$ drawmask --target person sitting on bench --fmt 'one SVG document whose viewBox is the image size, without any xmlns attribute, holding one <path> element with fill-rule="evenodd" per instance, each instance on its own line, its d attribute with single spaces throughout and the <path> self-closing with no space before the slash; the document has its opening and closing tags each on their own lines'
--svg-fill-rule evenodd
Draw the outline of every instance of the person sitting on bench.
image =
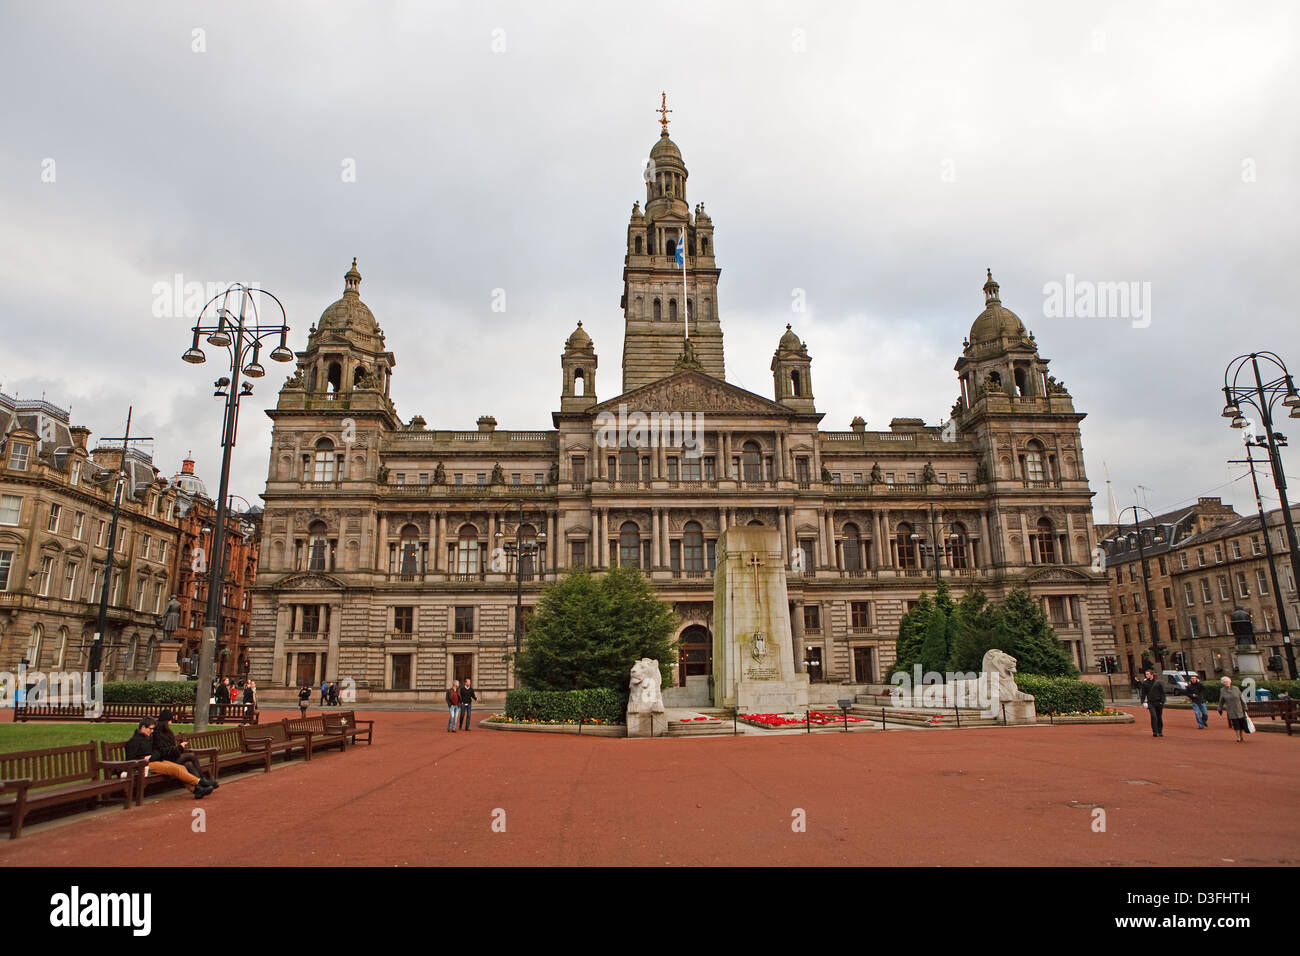
<svg viewBox="0 0 1300 956">
<path fill-rule="evenodd" d="M 153 736 L 153 753 L 155 758 L 179 764 L 211 789 L 219 788 L 219 783 L 202 769 L 201 762 L 196 755 L 185 750 L 185 744 L 178 743 L 170 727 L 174 712 L 165 707 L 158 716 Z"/>
<path fill-rule="evenodd" d="M 125 756 L 128 761 L 148 759 L 147 771 L 173 777 L 179 780 L 195 795 L 195 799 L 201 799 L 209 794 L 213 789 L 177 763 L 154 759 L 153 754 L 153 738 L 156 722 L 153 718 L 145 717 L 140 720 L 135 733 L 127 743 L 125 750 Z"/>
</svg>

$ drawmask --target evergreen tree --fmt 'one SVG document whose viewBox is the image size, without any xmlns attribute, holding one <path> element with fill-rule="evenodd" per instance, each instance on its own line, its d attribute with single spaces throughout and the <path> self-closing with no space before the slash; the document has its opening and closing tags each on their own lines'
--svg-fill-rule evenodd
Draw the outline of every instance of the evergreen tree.
<svg viewBox="0 0 1300 956">
<path fill-rule="evenodd" d="M 671 638 L 678 622 L 671 606 L 657 597 L 647 578 L 634 568 L 615 568 L 598 578 L 584 570 L 573 571 L 543 590 L 536 609 L 530 616 L 527 643 L 516 664 L 520 685 L 539 690 L 562 690 L 596 688 L 627 689 L 632 663 L 642 658 L 658 659 L 665 683 L 669 683 L 676 654 Z"/>
<path fill-rule="evenodd" d="M 953 618 L 955 635 L 951 645 L 949 669 L 962 672 L 978 672 L 982 666 L 984 655 L 992 648 L 999 647 L 997 630 L 1000 620 L 999 610 L 988 601 L 987 597 L 980 588 L 972 588 L 964 593 L 957 604 Z"/>
<path fill-rule="evenodd" d="M 919 651 L 919 660 L 923 673 L 932 671 L 943 672 L 946 668 L 950 652 L 949 637 L 951 617 L 936 606 L 928 622 Z"/>
<path fill-rule="evenodd" d="M 937 613 L 945 619 L 945 629 L 955 607 L 946 581 L 940 581 L 933 598 L 926 592 L 922 592 L 915 606 L 900 619 L 899 634 L 896 643 L 896 660 L 891 672 L 905 672 L 910 673 L 914 664 L 922 663 L 924 669 L 945 670 L 947 653 L 936 668 L 926 667 L 921 649 L 932 619 Z"/>
<path fill-rule="evenodd" d="M 1078 678 L 1079 672 L 1069 654 L 1049 624 L 1040 605 L 1025 590 L 1017 588 L 1010 593 L 1000 607 L 1002 634 L 1009 645 L 1001 648 L 1017 659 L 1018 672 L 1055 677 Z"/>
</svg>

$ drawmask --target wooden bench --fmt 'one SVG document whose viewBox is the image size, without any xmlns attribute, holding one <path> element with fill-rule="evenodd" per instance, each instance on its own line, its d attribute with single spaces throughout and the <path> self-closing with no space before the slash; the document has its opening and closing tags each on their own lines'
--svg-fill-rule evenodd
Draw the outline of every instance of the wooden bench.
<svg viewBox="0 0 1300 956">
<path fill-rule="evenodd" d="M 58 705 L 18 706 L 14 712 L 14 722 L 45 720 L 69 722 L 74 721 L 107 722 L 137 722 L 144 717 L 156 717 L 163 708 L 172 710 L 174 722 L 192 724 L 194 720 L 194 703 L 105 702 L 98 716 L 88 716 L 83 705 Z M 210 704 L 210 721 L 215 724 L 234 723 L 258 723 L 259 717 L 256 705 L 239 704 Z"/>
<path fill-rule="evenodd" d="M 1292 736 L 1292 724 L 1297 720 L 1297 701 L 1292 699 L 1284 700 L 1256 701 L 1247 702 L 1246 712 L 1253 718 L 1267 717 L 1274 720 L 1280 718 L 1285 722 L 1287 734 Z"/>
<path fill-rule="evenodd" d="M 176 734 L 178 741 L 186 741 L 188 751 L 209 765 L 208 773 L 217 780 L 222 769 L 260 763 L 268 773 L 271 768 L 272 750 L 260 746 L 255 750 L 250 750 L 246 745 L 238 727 L 228 727 L 209 731 Z"/>
<path fill-rule="evenodd" d="M 143 769 L 150 761 L 146 758 L 131 762 L 139 765 L 141 769 L 137 777 L 134 798 L 137 805 L 142 804 L 145 787 L 165 785 L 170 782 L 180 786 L 180 780 L 161 774 L 144 774 Z M 101 764 L 115 764 L 128 763 L 125 754 L 127 742 L 99 741 Z"/>
<path fill-rule="evenodd" d="M 253 752 L 266 748 L 272 753 L 283 753 L 288 760 L 296 750 L 310 760 L 312 754 L 309 739 L 289 735 L 282 721 L 268 724 L 244 725 L 238 728 L 246 750 Z"/>
<path fill-rule="evenodd" d="M 131 808 L 137 785 L 137 777 L 143 773 L 142 762 L 114 762 L 100 759 L 94 742 L 81 745 L 0 754 L 0 813 L 8 817 L 11 840 L 20 836 L 25 818 L 33 810 L 88 801 L 98 802 L 109 795 L 121 794 L 126 809 Z"/>
<path fill-rule="evenodd" d="M 336 745 L 342 750 L 346 749 L 347 737 L 337 724 L 331 729 L 327 728 L 323 714 L 314 717 L 300 718 L 282 718 L 287 736 L 305 737 L 310 751 Z"/>
<path fill-rule="evenodd" d="M 374 720 L 358 720 L 353 710 L 322 714 L 325 730 L 330 733 L 340 733 L 354 745 L 363 735 L 367 744 L 372 744 Z"/>
</svg>

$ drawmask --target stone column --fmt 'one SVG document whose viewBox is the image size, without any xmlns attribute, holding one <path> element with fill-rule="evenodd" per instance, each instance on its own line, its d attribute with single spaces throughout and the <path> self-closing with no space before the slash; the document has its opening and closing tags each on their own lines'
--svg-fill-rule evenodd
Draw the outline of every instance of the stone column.
<svg viewBox="0 0 1300 956">
<path fill-rule="evenodd" d="M 607 523 L 607 511 L 599 508 L 596 513 L 596 519 L 594 523 L 598 534 L 597 546 L 598 550 L 598 567 L 605 568 L 609 566 Z"/>
<path fill-rule="evenodd" d="M 553 572 L 558 566 L 558 556 L 559 552 L 558 541 L 558 513 L 554 511 L 548 511 L 547 516 L 548 538 L 546 571 Z"/>
<path fill-rule="evenodd" d="M 794 599 L 791 613 L 792 641 L 792 649 L 796 674 L 806 673 L 803 668 L 803 662 L 805 650 L 804 611 L 804 601 Z"/>
<path fill-rule="evenodd" d="M 660 515 L 659 509 L 651 509 L 651 516 L 652 525 L 651 532 L 651 551 L 652 557 L 651 564 L 651 568 L 660 566 L 661 562 Z"/>
<path fill-rule="evenodd" d="M 783 481 L 786 477 L 786 442 L 785 435 L 779 431 L 776 434 L 776 451 L 775 478 Z"/>
<path fill-rule="evenodd" d="M 381 572 L 387 572 L 387 516 L 381 512 L 378 517 L 378 527 L 376 547 L 375 570 Z"/>
<path fill-rule="evenodd" d="M 875 529 L 873 548 L 876 568 L 886 567 L 888 552 L 886 537 L 887 528 L 881 511 L 875 511 L 873 518 L 873 522 Z"/>
<path fill-rule="evenodd" d="M 286 680 L 293 675 L 285 674 L 285 650 L 287 638 L 293 626 L 293 617 L 295 606 L 288 604 L 280 604 L 276 611 L 276 623 L 273 647 L 272 672 L 272 686 L 287 686 Z"/>
<path fill-rule="evenodd" d="M 329 606 L 330 615 L 328 645 L 328 666 L 332 676 L 318 673 L 316 683 L 323 679 L 333 681 L 338 678 L 339 668 L 339 646 L 341 631 L 341 603 Z M 317 658 L 319 671 L 319 654 Z"/>
<path fill-rule="evenodd" d="M 840 565 L 839 557 L 835 534 L 835 520 L 833 510 L 828 509 L 826 513 L 827 543 L 829 555 L 829 563 L 834 569 L 839 569 Z"/>
<path fill-rule="evenodd" d="M 993 544 L 990 529 L 990 524 L 987 511 L 982 511 L 980 516 L 981 526 L 981 531 L 984 547 L 984 553 L 981 559 L 978 555 L 976 559 L 977 566 L 986 567 L 994 565 L 993 554 Z"/>
<path fill-rule="evenodd" d="M 719 445 L 722 450 L 721 453 L 723 459 L 722 466 L 722 477 L 727 478 L 736 478 L 737 476 L 732 474 L 732 438 L 730 432 L 720 432 L 720 436 Z"/>
</svg>

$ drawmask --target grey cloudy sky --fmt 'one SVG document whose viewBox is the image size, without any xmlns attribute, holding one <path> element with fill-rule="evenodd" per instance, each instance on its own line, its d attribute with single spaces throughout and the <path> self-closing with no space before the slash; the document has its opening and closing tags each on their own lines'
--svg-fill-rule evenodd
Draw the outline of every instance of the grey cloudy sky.
<svg viewBox="0 0 1300 956">
<path fill-rule="evenodd" d="M 1219 415 L 1223 366 L 1237 353 L 1270 347 L 1300 369 L 1296 339 L 1299 80 L 1296 7 L 1283 2 L 1047 5 L 1008 3 L 427 4 L 419 3 L 83 3 L 8 4 L 0 54 L 6 118 L 0 145 L 0 389 L 27 399 L 44 394 L 98 434 L 118 435 L 129 403 L 169 474 L 189 448 L 215 491 L 221 407 L 208 386 L 222 369 L 180 363 L 190 322 L 152 315 L 156 282 L 256 282 L 284 299 L 297 349 L 322 310 L 338 297 L 353 255 L 364 277 L 361 290 L 397 356 L 392 395 L 404 420 L 421 413 L 432 427 L 470 428 L 486 412 L 505 428 L 546 429 L 559 396 L 561 343 L 579 318 L 597 343 L 601 397 L 617 393 L 622 339 L 619 303 L 627 212 L 644 194 L 640 169 L 656 137 L 659 90 L 668 90 L 673 134 L 689 168 L 688 201 L 705 203 L 714 220 L 729 380 L 768 396 L 770 356 L 787 321 L 808 342 L 822 427 L 843 430 L 857 413 L 878 429 L 897 415 L 941 422 L 958 392 L 952 365 L 978 312 L 986 265 L 1084 412 L 1083 442 L 1100 518 L 1105 519 L 1104 460 L 1123 506 L 1140 482 L 1157 511 L 1209 492 L 1250 509 L 1249 489 L 1224 462 L 1241 448 Z M 1081 281 L 1150 283 L 1150 321 L 1046 315 L 1044 285 L 1070 275 Z M 254 501 L 264 482 L 279 366 L 245 405 L 232 490 Z M 792 312 L 793 289 L 806 290 L 807 311 Z M 495 288 L 506 290 L 506 312 L 491 311 Z"/>
</svg>

